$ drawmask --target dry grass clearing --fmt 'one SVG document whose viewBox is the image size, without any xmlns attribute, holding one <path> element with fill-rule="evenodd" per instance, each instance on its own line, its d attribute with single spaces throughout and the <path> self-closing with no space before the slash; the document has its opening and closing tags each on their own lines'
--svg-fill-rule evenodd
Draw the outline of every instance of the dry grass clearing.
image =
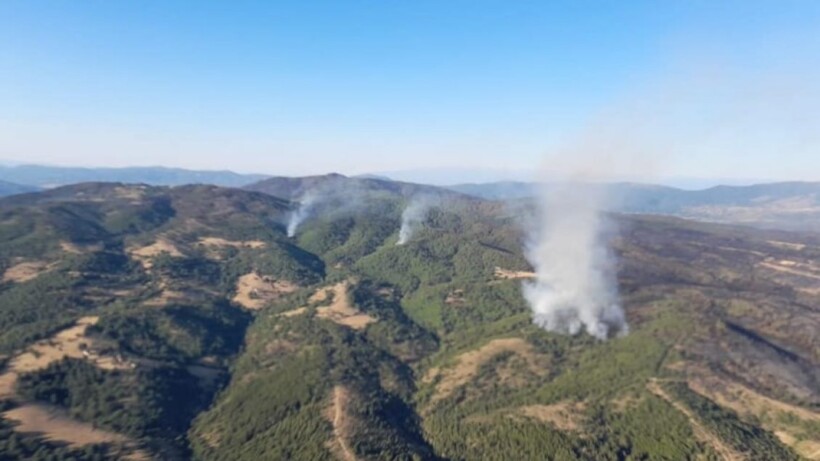
<svg viewBox="0 0 820 461">
<path fill-rule="evenodd" d="M 35 278 L 51 269 L 52 265 L 44 261 L 28 261 L 19 263 L 8 268 L 4 273 L 2 278 L 3 282 L 12 282 L 21 283 L 26 282 Z"/>
<path fill-rule="evenodd" d="M 37 342 L 24 351 L 10 360 L 5 372 L 0 377 L 0 397 L 13 395 L 18 374 L 41 370 L 53 363 L 66 358 L 85 359 L 90 361 L 95 365 L 106 370 L 121 369 L 128 369 L 132 367 L 130 363 L 119 361 L 110 356 L 101 356 L 93 352 L 93 343 L 90 339 L 85 337 L 87 326 L 95 324 L 99 317 L 89 316 L 79 319 L 75 325 L 57 333 L 51 338 Z"/>
<path fill-rule="evenodd" d="M 4 418 L 18 423 L 14 431 L 25 433 L 40 433 L 47 440 L 65 443 L 75 447 L 91 444 L 110 443 L 125 443 L 128 439 L 122 435 L 96 428 L 90 424 L 74 420 L 61 411 L 44 405 L 36 404 L 25 404 L 1 414 Z"/>
<path fill-rule="evenodd" d="M 522 416 L 553 425 L 557 429 L 563 431 L 577 431 L 582 426 L 584 419 L 584 412 L 587 406 L 582 402 L 573 402 L 566 401 L 548 405 L 531 405 L 520 407 L 509 416 L 513 417 Z"/>
<path fill-rule="evenodd" d="M 215 237 L 204 237 L 199 239 L 198 244 L 203 246 L 222 247 L 246 248 L 259 249 L 264 248 L 268 245 L 263 241 L 259 240 L 239 241 L 233 241 Z"/>
<path fill-rule="evenodd" d="M 447 368 L 433 368 L 423 377 L 423 382 L 430 383 L 438 379 L 435 391 L 431 400 L 431 404 L 441 400 L 449 396 L 458 388 L 466 384 L 474 378 L 482 365 L 501 353 L 510 352 L 517 354 L 526 360 L 534 372 L 540 372 L 535 361 L 532 345 L 521 338 L 494 339 L 478 349 L 461 354 L 456 358 L 454 366 Z"/>
<path fill-rule="evenodd" d="M 494 272 L 496 279 L 504 280 L 519 279 L 527 279 L 536 278 L 536 273 L 528 271 L 517 271 L 505 269 L 498 267 L 496 267 Z"/>
<path fill-rule="evenodd" d="M 688 407 L 673 398 L 660 386 L 654 377 L 647 384 L 647 388 L 654 394 L 670 403 L 674 408 L 683 414 L 688 418 L 694 434 L 698 440 L 712 447 L 719 456 L 725 461 L 742 461 L 746 459 L 743 455 L 732 448 L 715 435 L 707 430 Z"/>
<path fill-rule="evenodd" d="M 300 287 L 296 284 L 286 280 L 277 280 L 267 276 L 261 276 L 255 272 L 251 272 L 242 276 L 237 280 L 236 291 L 233 301 L 248 309 L 257 310 L 263 308 L 267 302 L 277 299 L 286 294 L 292 293 Z"/>
<path fill-rule="evenodd" d="M 145 269 L 150 269 L 152 266 L 152 258 L 165 253 L 175 257 L 181 257 L 185 255 L 171 242 L 160 237 L 155 243 L 143 247 L 131 248 L 127 252 L 141 263 Z"/>
<path fill-rule="evenodd" d="M 307 311 L 307 307 L 302 307 L 298 308 L 287 311 L 280 314 L 278 315 L 285 317 L 292 317 L 305 314 Z"/>
<path fill-rule="evenodd" d="M 111 357 L 99 357 L 88 351 L 93 347 L 91 340 L 85 337 L 85 332 L 88 326 L 95 324 L 99 318 L 95 316 L 87 316 L 78 320 L 75 325 L 56 333 L 52 338 L 40 341 L 31 346 L 24 352 L 11 360 L 9 364 L 9 369 L 14 372 L 23 373 L 43 369 L 52 363 L 67 358 L 87 358 L 100 368 L 109 369 L 126 369 L 131 367 L 127 364 L 115 362 Z"/>
<path fill-rule="evenodd" d="M 793 250 L 797 251 L 801 251 L 807 246 L 804 244 L 802 244 L 771 240 L 767 242 L 774 246 L 779 248 Z"/>
<path fill-rule="evenodd" d="M 820 280 L 820 274 L 807 270 L 802 270 L 797 268 L 800 264 L 794 261 L 782 260 L 784 261 L 770 262 L 760 262 L 759 265 L 760 266 L 777 271 L 786 273 L 797 276 Z"/>
<path fill-rule="evenodd" d="M 137 185 L 133 186 L 123 186 L 114 188 L 114 193 L 116 197 L 131 200 L 135 202 L 139 202 L 143 199 L 145 195 L 146 187 L 141 185 Z"/>
<path fill-rule="evenodd" d="M 326 287 L 321 289 L 312 295 L 309 301 L 314 302 L 327 302 L 329 297 L 331 299 L 329 305 L 316 308 L 316 317 L 329 320 L 341 325 L 347 326 L 354 329 L 363 329 L 369 324 L 377 321 L 375 318 L 361 312 L 357 308 L 350 304 L 348 293 L 350 282 L 345 280 L 330 287 Z"/>
<path fill-rule="evenodd" d="M 85 337 L 86 329 L 98 321 L 97 316 L 87 316 L 78 320 L 75 325 L 59 332 L 50 339 L 39 341 L 9 361 L 5 371 L 0 377 L 0 398 L 13 397 L 18 376 L 22 373 L 37 371 L 65 358 L 86 359 L 102 369 L 130 369 L 133 365 L 110 356 L 101 356 L 94 352 L 92 340 Z M 74 420 L 62 410 L 47 405 L 27 403 L 2 413 L 2 417 L 16 423 L 14 430 L 18 432 L 41 434 L 45 439 L 68 444 L 76 447 L 90 444 L 109 443 L 122 444 L 127 453 L 122 453 L 123 459 L 138 460 L 150 459 L 147 453 L 134 449 L 132 442 L 123 435 L 97 428 L 90 424 Z"/>
<path fill-rule="evenodd" d="M 167 289 L 162 289 L 158 296 L 153 297 L 145 301 L 143 304 L 147 306 L 158 307 L 162 307 L 175 302 L 184 302 L 187 298 L 184 292 Z"/>
<path fill-rule="evenodd" d="M 332 392 L 332 400 L 331 404 L 327 410 L 326 416 L 333 426 L 333 438 L 327 445 L 337 454 L 339 458 L 345 461 L 354 461 L 357 459 L 347 440 L 350 438 L 352 423 L 347 413 L 347 408 L 351 399 L 350 393 L 344 386 L 336 385 Z"/>
<path fill-rule="evenodd" d="M 798 437 L 802 433 L 799 421 L 820 423 L 820 413 L 773 399 L 763 395 L 739 383 L 731 381 L 709 374 L 704 369 L 690 368 L 690 376 L 688 383 L 691 389 L 696 392 L 726 408 L 730 408 L 741 416 L 757 418 L 762 424 L 764 428 L 773 432 L 785 444 L 791 447 L 799 454 L 808 460 L 820 460 L 820 434 L 811 434 L 807 437 Z"/>
<path fill-rule="evenodd" d="M 464 290 L 460 289 L 457 289 L 449 293 L 448 293 L 445 299 L 445 304 L 452 306 L 463 306 L 466 302 L 464 298 Z"/>
<path fill-rule="evenodd" d="M 103 244 L 83 244 L 83 245 L 63 240 L 64 241 L 60 241 L 60 247 L 64 252 L 72 254 L 81 254 L 89 252 L 101 251 L 103 248 Z"/>
</svg>

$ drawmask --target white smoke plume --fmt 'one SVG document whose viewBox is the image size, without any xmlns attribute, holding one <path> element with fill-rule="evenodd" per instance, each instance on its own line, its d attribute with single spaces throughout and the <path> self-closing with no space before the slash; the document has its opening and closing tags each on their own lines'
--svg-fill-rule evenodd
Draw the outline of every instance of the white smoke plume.
<svg viewBox="0 0 820 461">
<path fill-rule="evenodd" d="M 550 331 L 572 334 L 576 334 L 583 329 L 596 338 L 605 339 L 613 335 L 628 333 L 628 326 L 619 303 L 615 273 L 614 260 L 604 241 L 606 226 L 602 198 L 603 189 L 577 183 L 565 183 L 560 186 L 545 188 L 538 205 L 538 218 L 529 239 L 526 256 L 537 272 L 535 280 L 523 283 L 523 293 L 533 312 L 533 322 Z"/>
<path fill-rule="evenodd" d="M 314 193 L 308 190 L 299 200 L 299 207 L 290 213 L 287 225 L 287 237 L 294 237 L 299 226 L 310 214 L 319 197 Z"/>
<path fill-rule="evenodd" d="M 402 220 L 399 232 L 399 237 L 396 245 L 403 245 L 409 241 L 417 229 L 422 226 L 429 210 L 434 205 L 434 198 L 426 196 L 418 196 L 413 198 L 409 204 L 405 208 L 402 214 Z"/>
</svg>

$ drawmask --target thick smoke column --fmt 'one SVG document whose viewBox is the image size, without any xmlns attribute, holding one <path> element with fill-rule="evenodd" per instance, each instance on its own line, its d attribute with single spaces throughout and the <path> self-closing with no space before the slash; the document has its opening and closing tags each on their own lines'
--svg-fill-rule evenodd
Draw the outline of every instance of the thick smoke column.
<svg viewBox="0 0 820 461">
<path fill-rule="evenodd" d="M 576 334 L 583 328 L 590 334 L 602 340 L 614 334 L 627 334 L 628 328 L 618 299 L 613 257 L 604 242 L 605 218 L 602 212 L 602 189 L 575 183 L 545 189 L 540 199 L 537 222 L 531 234 L 526 256 L 536 270 L 536 280 L 524 283 L 523 292 L 533 311 L 533 322 L 549 331 Z"/>
<path fill-rule="evenodd" d="M 300 204 L 298 208 L 290 213 L 287 225 L 287 237 L 294 237 L 299 225 L 309 216 L 316 201 L 317 197 L 314 193 L 309 192 L 299 199 Z"/>
<path fill-rule="evenodd" d="M 428 197 L 414 197 L 411 201 L 405 208 L 402 214 L 402 221 L 399 233 L 399 238 L 396 244 L 401 245 L 407 243 L 414 233 L 423 223 L 428 211 L 432 205 L 432 200 Z"/>
</svg>

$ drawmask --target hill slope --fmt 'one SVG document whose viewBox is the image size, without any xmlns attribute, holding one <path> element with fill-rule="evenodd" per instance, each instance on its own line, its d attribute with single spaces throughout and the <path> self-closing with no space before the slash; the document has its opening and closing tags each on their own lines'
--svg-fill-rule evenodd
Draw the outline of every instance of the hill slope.
<svg viewBox="0 0 820 461">
<path fill-rule="evenodd" d="M 791 459 L 816 457 L 820 441 L 820 351 L 815 333 L 820 330 L 820 239 L 806 235 L 740 228 L 660 217 L 618 216 L 620 235 L 611 242 L 618 256 L 619 286 L 632 333 L 603 343 L 585 335 L 567 337 L 534 327 L 519 287 L 531 270 L 522 255 L 518 217 L 502 204 L 448 195 L 429 203 L 407 243 L 396 245 L 402 213 L 416 193 L 412 186 L 387 184 L 373 193 L 334 196 L 337 201 L 363 200 L 355 206 L 317 212 L 289 239 L 284 225 L 298 205 L 261 193 L 208 186 L 164 187 L 85 184 L 0 200 L 0 349 L 4 362 L 0 374 L 1 432 L 0 453 L 13 459 L 31 459 L 35 450 L 58 459 L 141 458 L 222 460 L 335 459 Z M 289 197 L 303 196 L 297 183 L 278 192 Z"/>
</svg>

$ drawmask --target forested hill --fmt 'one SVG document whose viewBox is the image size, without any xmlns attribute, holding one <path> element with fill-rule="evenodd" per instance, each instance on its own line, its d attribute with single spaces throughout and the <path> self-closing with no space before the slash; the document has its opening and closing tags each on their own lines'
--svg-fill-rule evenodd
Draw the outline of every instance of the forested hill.
<svg viewBox="0 0 820 461">
<path fill-rule="evenodd" d="M 364 196 L 374 197 L 378 195 L 389 196 L 393 198 L 420 196 L 460 197 L 466 199 L 466 195 L 443 188 L 421 184 L 393 181 L 385 178 L 371 177 L 350 177 L 335 173 L 325 175 L 298 177 L 275 177 L 267 178 L 244 187 L 248 190 L 262 192 L 279 197 L 296 200 L 312 196 L 333 195 L 357 199 Z"/>
<path fill-rule="evenodd" d="M 315 179 L 288 182 L 279 180 L 266 193 L 209 186 L 157 187 L 102 183 L 84 184 L 0 199 L 0 411 L 0 459 L 188 459 L 211 460 L 434 459 L 449 460 L 794 459 L 815 457 L 820 446 L 820 353 L 815 336 L 820 329 L 820 242 L 813 236 L 721 226 L 660 217 L 616 216 L 620 232 L 611 243 L 619 259 L 619 284 L 631 331 L 628 336 L 601 342 L 586 335 L 561 336 L 533 326 L 519 287 L 532 271 L 521 252 L 520 216 L 507 205 L 384 180 L 353 189 L 334 188 L 334 200 L 350 204 L 310 208 L 293 237 L 287 237 L 287 223 L 303 204 L 289 201 L 315 190 Z M 397 246 L 402 214 L 420 195 L 431 196 L 409 241 Z"/>
</svg>

